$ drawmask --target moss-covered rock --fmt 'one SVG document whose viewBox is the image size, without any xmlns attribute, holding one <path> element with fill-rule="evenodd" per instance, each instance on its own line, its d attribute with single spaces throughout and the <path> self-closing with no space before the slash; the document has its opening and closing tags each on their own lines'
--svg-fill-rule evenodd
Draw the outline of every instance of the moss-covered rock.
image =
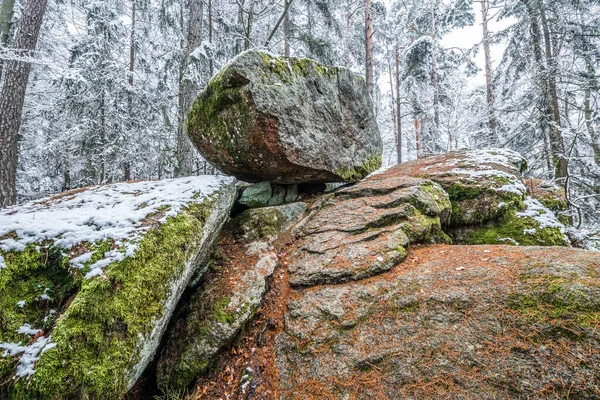
<svg viewBox="0 0 600 400">
<path fill-rule="evenodd" d="M 187 131 L 193 142 L 207 160 L 224 172 L 250 182 L 268 181 L 286 184 L 358 181 L 381 166 L 382 144 L 364 80 L 347 69 L 321 65 L 310 59 L 284 58 L 257 51 L 247 51 L 237 56 L 213 77 L 192 106 L 187 119 Z"/>
<path fill-rule="evenodd" d="M 527 165 L 526 160 L 515 151 L 493 150 L 464 150 L 418 160 L 395 167 L 383 173 L 383 177 L 401 174 L 430 179 L 443 187 L 448 194 L 452 207 L 451 218 L 445 226 L 445 230 L 455 243 L 480 244 L 496 244 L 562 246 L 569 246 L 570 242 L 565 233 L 568 218 L 554 212 L 565 208 L 566 204 L 560 201 L 560 189 L 539 181 L 524 181 L 521 174 Z M 546 201 L 546 206 L 535 199 L 538 197 Z M 527 197 L 528 192 L 536 194 L 536 198 Z M 528 187 L 535 183 L 533 191 Z"/>
<path fill-rule="evenodd" d="M 1 397 L 18 399 L 121 398 L 137 379 L 151 359 L 183 290 L 208 252 L 234 201 L 237 190 L 231 179 L 209 177 L 156 182 L 145 182 L 97 187 L 40 201 L 0 212 L 0 218 L 8 226 L 19 221 L 24 229 L 11 231 L 0 238 L 0 250 L 5 266 L 0 272 L 0 352 L 0 378 L 5 384 L 0 387 Z M 77 242 L 77 235 L 87 238 L 108 237 L 88 242 Z M 33 209 L 40 224 L 29 219 Z M 52 215 L 63 215 L 58 222 Z"/>
<path fill-rule="evenodd" d="M 243 212 L 236 221 L 239 225 L 239 231 L 242 237 L 246 240 L 274 239 L 283 231 L 287 229 L 291 223 L 297 219 L 297 217 L 307 210 L 306 203 L 298 202 L 280 206 L 266 207 L 255 209 L 250 209 Z"/>
<path fill-rule="evenodd" d="M 215 254 L 213 267 L 197 292 L 193 294 L 187 307 L 177 319 L 168 335 L 167 343 L 160 356 L 157 368 L 157 381 L 160 388 L 166 392 L 188 388 L 196 378 L 208 370 L 221 350 L 230 343 L 255 314 L 267 289 L 269 280 L 279 262 L 279 257 L 272 244 L 277 239 L 277 235 L 290 228 L 293 223 L 298 220 L 307 207 L 304 203 L 295 203 L 286 205 L 247 210 L 224 228 L 218 252 L 226 251 L 226 256 Z"/>
</svg>

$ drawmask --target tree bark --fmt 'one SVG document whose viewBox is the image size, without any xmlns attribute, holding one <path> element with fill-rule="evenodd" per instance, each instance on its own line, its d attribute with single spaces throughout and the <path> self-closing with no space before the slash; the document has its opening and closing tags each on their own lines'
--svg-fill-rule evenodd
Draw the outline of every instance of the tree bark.
<svg viewBox="0 0 600 400">
<path fill-rule="evenodd" d="M 0 42 L 3 48 L 8 47 L 10 37 L 10 33 L 12 25 L 12 20 L 14 12 L 14 6 L 15 0 L 2 0 L 2 3 L 0 7 Z M 2 77 L 4 61 L 0 59 L 0 82 Z"/>
<path fill-rule="evenodd" d="M 285 14 L 284 25 L 284 56 L 286 57 L 290 57 L 290 15 L 289 11 Z"/>
<path fill-rule="evenodd" d="M 439 137 L 440 116 L 439 111 L 440 94 L 439 85 L 439 79 L 437 69 L 437 63 L 435 47 L 436 39 L 436 28 L 434 8 L 434 3 L 432 0 L 431 5 L 431 34 L 433 42 L 432 51 L 432 85 L 434 89 L 433 100 L 434 122 L 434 132 L 437 137 Z"/>
<path fill-rule="evenodd" d="M 416 116 L 415 119 L 415 133 L 417 156 L 418 159 L 423 157 L 422 151 L 421 132 L 421 130 L 422 130 L 420 117 Z"/>
<path fill-rule="evenodd" d="M 397 150 L 398 146 L 397 123 L 396 119 L 397 117 L 396 109 L 396 105 L 394 87 L 394 76 L 392 70 L 391 62 L 388 58 L 388 71 L 390 83 L 391 105 L 392 122 L 395 141 L 395 146 Z"/>
<path fill-rule="evenodd" d="M 497 132 L 497 122 L 495 117 L 493 88 L 492 81 L 493 76 L 490 50 L 488 22 L 489 21 L 488 17 L 490 4 L 489 0 L 481 0 L 483 36 L 483 43 L 485 62 L 486 90 L 487 94 L 488 116 L 488 125 L 490 136 L 490 147 L 497 147 L 499 144 L 499 140 Z"/>
<path fill-rule="evenodd" d="M 16 174 L 18 154 L 18 136 L 20 128 L 24 100 L 31 66 L 30 62 L 8 61 L 6 65 L 5 83 L 0 94 L 0 207 L 5 207 L 16 203 Z M 46 7 L 47 0 L 27 0 L 24 5 L 19 28 L 16 34 L 13 47 L 22 51 L 24 56 L 33 56 Z"/>
<path fill-rule="evenodd" d="M 250 38 L 252 30 L 252 26 L 254 15 L 254 0 L 250 0 L 246 29 L 245 33 L 244 46 L 244 50 L 249 50 L 250 48 Z"/>
<path fill-rule="evenodd" d="M 211 44 L 212 46 L 213 38 L 213 30 L 212 9 L 212 0 L 208 0 L 207 9 L 208 7 L 208 36 L 209 44 Z M 211 78 L 214 73 L 214 63 L 212 57 L 209 60 L 209 71 Z"/>
<path fill-rule="evenodd" d="M 594 89 L 598 90 L 596 76 L 596 71 L 593 62 L 588 52 L 585 57 L 586 63 L 586 67 L 587 81 L 585 85 L 584 100 L 584 115 L 586 128 L 590 137 L 591 145 L 593 151 L 595 164 L 600 168 L 600 136 L 594 127 L 594 111 L 592 111 L 591 102 L 591 96 L 593 88 Z"/>
<path fill-rule="evenodd" d="M 562 136 L 558 111 L 558 101 L 554 102 L 553 97 L 556 96 L 556 82 L 555 75 L 545 63 L 552 60 L 552 52 L 549 31 L 547 36 L 544 34 L 546 41 L 546 60 L 543 59 L 542 44 L 542 31 L 537 17 L 542 16 L 542 22 L 544 26 L 544 32 L 546 33 L 547 27 L 543 10 L 543 5 L 540 1 L 532 0 L 521 0 L 525 6 L 530 19 L 533 50 L 537 71 L 542 100 L 542 124 L 548 128 L 550 145 L 552 153 L 554 169 L 554 179 L 561 180 L 566 177 L 568 173 L 568 161 L 566 157 L 564 142 Z M 531 1 L 535 1 L 535 8 Z"/>
<path fill-rule="evenodd" d="M 129 66 L 129 73 L 128 82 L 129 86 L 128 99 L 128 118 L 129 120 L 128 125 L 131 132 L 134 128 L 133 96 L 133 92 L 135 60 L 135 44 L 136 14 L 136 0 L 132 0 L 131 24 L 130 43 Z M 131 164 L 129 160 L 125 160 L 123 166 L 124 171 L 123 176 L 124 181 L 131 181 Z"/>
<path fill-rule="evenodd" d="M 402 117 L 401 110 L 400 87 L 400 75 L 399 60 L 400 56 L 398 47 L 396 47 L 395 52 L 395 67 L 396 89 L 396 122 L 397 126 L 396 130 L 397 134 L 397 163 L 400 164 L 402 163 L 402 125 L 401 121 Z"/>
<path fill-rule="evenodd" d="M 371 7 L 371 0 L 365 0 L 365 44 L 366 56 L 365 60 L 366 66 L 365 65 L 366 77 L 366 83 L 369 95 L 373 98 L 374 85 L 373 70 L 373 43 L 372 38 L 373 34 L 372 30 Z"/>
<path fill-rule="evenodd" d="M 203 16 L 203 0 L 190 0 L 189 5 L 189 16 L 187 42 L 185 48 L 185 55 L 183 63 L 183 72 L 181 76 L 179 103 L 177 146 L 177 168 L 175 172 L 176 176 L 188 176 L 194 173 L 194 149 L 185 129 L 185 118 L 197 94 L 197 82 L 192 78 L 185 76 L 185 70 L 191 65 L 190 55 L 201 43 L 202 24 Z"/>
<path fill-rule="evenodd" d="M 550 98 L 550 110 L 552 114 L 553 123 L 550 128 L 551 138 L 551 143 L 555 154 L 554 155 L 557 159 L 557 172 L 556 177 L 560 179 L 568 176 L 568 162 L 565 145 L 562 135 L 562 129 L 558 97 L 557 82 L 558 67 L 555 59 L 552 42 L 545 11 L 543 0 L 538 0 L 546 50 L 546 55 L 548 79 L 548 94 Z"/>
</svg>

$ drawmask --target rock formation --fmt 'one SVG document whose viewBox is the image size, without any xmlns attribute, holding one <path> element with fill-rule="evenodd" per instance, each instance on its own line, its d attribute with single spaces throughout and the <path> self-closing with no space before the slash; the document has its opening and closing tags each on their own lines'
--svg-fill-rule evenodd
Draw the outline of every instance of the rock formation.
<svg viewBox="0 0 600 400">
<path fill-rule="evenodd" d="M 521 177 L 527 163 L 519 154 L 505 150 L 458 151 L 420 159 L 379 172 L 381 145 L 363 81 L 345 69 L 325 67 L 309 60 L 277 58 L 260 52 L 244 52 L 214 77 L 196 102 L 188 120 L 190 135 L 209 160 L 227 172 L 257 184 L 242 183 L 228 177 L 200 177 L 88 187 L 0 211 L 0 399 L 139 399 L 152 398 L 227 399 L 564 398 L 600 398 L 600 255 L 571 248 L 564 192 L 553 185 Z M 335 189 L 324 182 L 353 181 Z"/>
<path fill-rule="evenodd" d="M 223 172 L 249 182 L 271 181 L 277 183 L 315 183 L 357 181 L 381 166 L 382 144 L 364 80 L 345 68 L 323 66 L 309 59 L 282 58 L 256 51 L 247 51 L 236 57 L 211 80 L 193 105 L 187 120 L 187 131 L 192 141 L 206 159 Z"/>
<path fill-rule="evenodd" d="M 72 191 L 47 199 L 0 211 L 0 353 L 0 398 L 31 399 L 69 399 L 73 398 L 118 399 L 135 383 L 157 351 L 162 336 L 184 290 L 203 262 L 227 217 L 236 195 L 236 185 L 231 178 L 199 177 L 174 180 L 111 185 Z"/>
</svg>

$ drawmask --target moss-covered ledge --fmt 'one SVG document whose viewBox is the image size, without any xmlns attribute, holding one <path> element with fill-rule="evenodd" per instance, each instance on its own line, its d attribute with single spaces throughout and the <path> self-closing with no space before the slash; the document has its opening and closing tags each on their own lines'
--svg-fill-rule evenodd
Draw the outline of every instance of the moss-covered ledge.
<svg viewBox="0 0 600 400">
<path fill-rule="evenodd" d="M 136 201 L 149 209 L 149 215 L 139 223 L 148 227 L 136 233 L 134 246 L 125 239 L 115 240 L 111 239 L 79 244 L 66 252 L 60 245 L 61 237 L 44 241 L 41 245 L 33 243 L 22 250 L 0 250 L 5 267 L 0 270 L 0 376 L 5 384 L 0 387 L 0 397 L 11 399 L 62 399 L 66 398 L 111 399 L 121 398 L 136 381 L 154 355 L 169 319 L 184 289 L 207 254 L 220 228 L 227 218 L 237 192 L 232 180 L 215 181 L 211 190 L 201 190 L 194 186 L 194 178 L 173 183 L 172 188 L 190 193 L 173 199 L 171 206 L 152 206 L 144 203 L 142 193 L 135 193 Z M 16 242 L 20 239 L 17 231 L 11 234 Z M 161 196 L 178 196 L 170 191 Z M 161 184 L 151 187 L 161 192 Z M 4 235 L 4 248 L 10 244 Z M 73 200 L 77 202 L 78 194 L 73 194 Z M 82 260 L 80 253 L 88 254 Z"/>
</svg>

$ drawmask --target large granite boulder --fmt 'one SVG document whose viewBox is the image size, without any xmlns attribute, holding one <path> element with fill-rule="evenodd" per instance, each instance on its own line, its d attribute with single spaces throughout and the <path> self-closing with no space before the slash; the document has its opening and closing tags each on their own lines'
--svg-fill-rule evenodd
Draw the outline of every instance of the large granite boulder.
<svg viewBox="0 0 600 400">
<path fill-rule="evenodd" d="M 305 201 L 310 206 L 297 223 L 277 240 L 277 263 L 259 309 L 241 332 L 193 382 L 193 398 L 322 399 L 555 398 L 600 398 L 600 257 L 595 252 L 552 246 L 565 243 L 560 225 L 550 207 L 528 196 L 519 171 L 522 158 L 514 153 L 497 151 L 460 152 L 422 160 L 372 175 L 358 183 Z M 229 252 L 231 267 L 226 269 L 227 282 L 239 284 L 252 261 Z M 278 229 L 255 229 L 263 225 L 254 223 L 238 232 L 248 237 L 272 236 Z M 457 229 L 465 228 L 463 240 L 484 245 L 449 245 L 445 231 L 458 238 Z M 232 286 L 212 281 L 203 290 L 216 291 Z M 279 224 L 269 208 L 265 208 L 263 221 Z M 196 326 L 196 331 L 176 330 L 203 339 L 204 331 Z M 551 246 L 509 246 L 487 243 L 512 244 L 538 243 Z M 202 357 L 191 360 L 206 360 L 206 344 L 201 342 Z M 202 320 L 194 316 L 186 323 L 190 326 Z M 228 311 L 244 310 L 236 302 Z M 214 314 L 215 307 L 203 307 Z"/>
<path fill-rule="evenodd" d="M 0 211 L 0 399 L 120 399 L 140 376 L 154 355 L 173 312 L 184 290 L 203 262 L 229 213 L 237 194 L 237 186 L 232 178 L 204 176 L 154 182 L 125 183 L 81 189 Z"/>
<path fill-rule="evenodd" d="M 563 248 L 492 246 L 450 246 L 436 245 L 409 252 L 408 259 L 391 271 L 370 279 L 339 285 L 318 286 L 309 290 L 293 291 L 283 306 L 287 309 L 284 328 L 276 335 L 274 353 L 280 399 L 330 398 L 335 399 L 411 399 L 470 398 L 495 399 L 600 398 L 600 321 L 600 266 L 597 253 Z M 255 378 L 255 386 L 268 385 L 266 380 Z M 247 368 L 258 369 L 256 365 L 249 363 Z"/>
<path fill-rule="evenodd" d="M 504 149 L 489 149 L 487 150 L 461 150 L 408 162 L 387 170 L 380 175 L 389 179 L 400 174 L 429 179 L 441 185 L 448 194 L 452 207 L 451 218 L 445 229 L 455 243 L 480 244 L 546 245 L 569 246 L 570 242 L 566 235 L 568 220 L 554 212 L 564 207 L 565 200 L 560 201 L 560 189 L 542 189 L 540 183 L 528 190 L 521 173 L 526 169 L 527 161 L 518 153 Z"/>
<path fill-rule="evenodd" d="M 214 76 L 193 105 L 187 119 L 187 131 L 192 141 L 207 160 L 225 173 L 249 182 L 268 181 L 287 184 L 357 181 L 380 167 L 382 150 L 382 144 L 364 80 L 359 76 L 344 68 L 324 66 L 308 59 L 282 58 L 258 51 L 248 51 L 239 55 Z"/>
</svg>

